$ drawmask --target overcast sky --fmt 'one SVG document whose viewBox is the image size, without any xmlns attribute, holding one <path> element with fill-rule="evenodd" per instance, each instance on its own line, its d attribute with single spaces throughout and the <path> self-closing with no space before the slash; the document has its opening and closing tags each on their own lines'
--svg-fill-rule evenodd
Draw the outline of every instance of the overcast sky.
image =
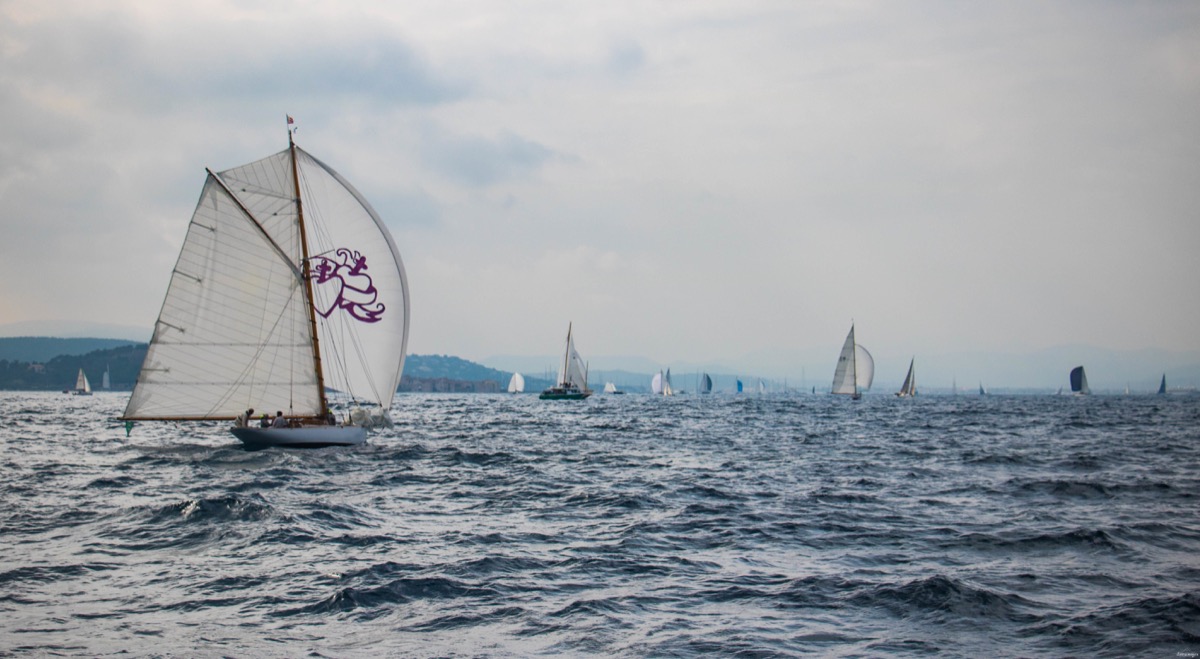
<svg viewBox="0 0 1200 659">
<path fill-rule="evenodd" d="M 404 258 L 412 294 L 411 351 L 468 357 L 553 354 L 572 320 L 583 356 L 638 355 L 663 364 L 687 360 L 831 369 L 852 319 L 878 361 L 957 351 L 1031 351 L 1070 343 L 1117 349 L 1200 350 L 1200 2 L 1177 2 L 565 2 L 561 0 L 397 2 L 163 2 L 0 0 L 0 275 L 0 322 L 69 318 L 151 328 L 208 167 L 220 171 L 286 148 L 285 114 L 297 118 L 299 144 L 351 180 L 384 217 Z"/>
</svg>

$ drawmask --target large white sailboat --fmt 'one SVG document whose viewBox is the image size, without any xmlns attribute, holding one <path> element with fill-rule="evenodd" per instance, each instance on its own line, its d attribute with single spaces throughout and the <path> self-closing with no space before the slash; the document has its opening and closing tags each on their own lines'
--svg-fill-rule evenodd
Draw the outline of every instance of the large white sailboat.
<svg viewBox="0 0 1200 659">
<path fill-rule="evenodd" d="M 587 379 L 587 365 L 576 350 L 572 333 L 572 326 L 569 322 L 563 363 L 559 371 L 556 384 L 540 393 L 539 398 L 545 400 L 581 400 L 590 396 L 593 392 L 588 388 Z"/>
<path fill-rule="evenodd" d="M 874 361 L 869 352 L 862 346 L 856 343 L 854 325 L 852 324 L 840 354 L 834 376 L 831 393 L 842 395 L 849 395 L 856 399 L 861 398 L 861 392 L 869 389 L 873 381 L 874 369 Z"/>
<path fill-rule="evenodd" d="M 657 395 L 670 396 L 675 395 L 670 380 L 670 369 L 668 368 L 665 372 L 661 371 L 654 375 L 651 382 L 651 393 Z"/>
<path fill-rule="evenodd" d="M 401 378 L 409 329 L 409 295 L 405 272 L 397 249 L 385 224 L 361 194 L 333 169 L 296 145 L 290 129 L 287 149 L 260 160 L 220 172 L 209 170 L 163 302 L 140 374 L 122 418 L 126 420 L 233 420 L 250 408 L 284 417 L 276 428 L 237 426 L 231 430 L 247 447 L 352 445 L 365 441 L 368 426 L 390 425 L 387 413 Z"/>
<path fill-rule="evenodd" d="M 915 396 L 917 392 L 915 385 L 914 366 L 915 358 L 910 359 L 910 365 L 905 379 L 899 391 L 894 394 L 898 397 L 908 397 Z"/>
</svg>

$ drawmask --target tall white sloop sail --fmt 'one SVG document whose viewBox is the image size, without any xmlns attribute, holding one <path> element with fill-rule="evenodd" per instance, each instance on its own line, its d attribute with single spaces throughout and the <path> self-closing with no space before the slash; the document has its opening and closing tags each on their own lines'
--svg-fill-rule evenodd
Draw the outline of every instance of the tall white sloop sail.
<svg viewBox="0 0 1200 659">
<path fill-rule="evenodd" d="M 83 370 L 80 369 L 77 376 L 77 380 L 75 388 L 77 392 L 91 393 L 90 383 Z"/>
<path fill-rule="evenodd" d="M 852 324 L 840 353 L 834 376 L 831 390 L 832 394 L 857 394 L 856 384 L 855 365 L 856 352 L 855 347 L 854 328 Z"/>
<path fill-rule="evenodd" d="M 587 366 L 575 347 L 573 336 L 572 325 L 569 326 L 563 363 L 559 367 L 556 385 L 562 387 L 574 386 L 583 391 L 587 391 Z"/>
<path fill-rule="evenodd" d="M 915 358 L 910 361 L 910 365 L 905 379 L 899 392 L 897 392 L 897 396 L 906 397 L 915 395 L 914 366 Z"/>
<path fill-rule="evenodd" d="M 508 393 L 524 393 L 525 383 L 523 376 L 519 373 L 513 373 L 507 388 Z"/>
<path fill-rule="evenodd" d="M 265 411 L 286 410 L 289 415 L 314 416 L 323 413 L 324 398 L 316 365 L 319 360 L 327 387 L 378 403 L 386 410 L 398 385 L 406 346 L 409 317 L 407 283 L 400 257 L 385 226 L 363 198 L 333 170 L 297 147 L 294 179 L 291 148 L 256 162 L 218 173 L 210 171 L 181 249 L 141 372 L 123 418 L 132 419 L 231 419 L 249 406 Z M 306 268 L 298 210 L 304 213 L 309 260 Z M 306 269 L 314 291 L 311 308 L 305 289 Z M 318 342 L 313 341 L 311 317 L 317 318 Z"/>
</svg>

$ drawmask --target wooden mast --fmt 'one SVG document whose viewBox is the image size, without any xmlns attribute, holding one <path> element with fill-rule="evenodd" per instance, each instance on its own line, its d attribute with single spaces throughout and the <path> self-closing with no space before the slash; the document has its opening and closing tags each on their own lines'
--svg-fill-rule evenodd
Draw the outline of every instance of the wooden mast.
<svg viewBox="0 0 1200 659">
<path fill-rule="evenodd" d="M 291 128 L 288 132 L 290 153 L 302 256 L 302 263 L 301 270 L 305 291 L 312 343 L 315 371 L 320 403 L 320 417 L 325 417 L 328 412 L 319 342 L 314 300 L 310 271 L 310 265 L 305 225 L 302 207 L 295 146 Z"/>
</svg>

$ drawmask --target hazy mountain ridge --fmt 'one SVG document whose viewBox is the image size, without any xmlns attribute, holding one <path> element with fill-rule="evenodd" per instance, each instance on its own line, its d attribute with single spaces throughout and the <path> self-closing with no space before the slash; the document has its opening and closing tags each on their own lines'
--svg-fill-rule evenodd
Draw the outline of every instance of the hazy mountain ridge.
<svg viewBox="0 0 1200 659">
<path fill-rule="evenodd" d="M 927 355 L 888 355 L 875 353 L 876 375 L 872 390 L 877 393 L 899 388 L 910 358 L 914 358 L 918 390 L 947 392 L 954 383 L 960 391 L 974 391 L 981 383 L 990 391 L 1012 390 L 1033 391 L 1066 387 L 1069 370 L 1076 365 L 1085 365 L 1092 390 L 1145 392 L 1156 389 L 1164 372 L 1170 388 L 1200 388 L 1200 353 L 1149 349 L 1121 351 L 1082 345 L 1066 345 L 1022 353 L 965 352 Z M 708 372 L 714 379 L 714 390 L 732 390 L 734 377 L 741 377 L 748 391 L 761 377 L 770 391 L 784 387 L 799 390 L 829 390 L 836 358 L 836 349 L 821 351 L 809 350 L 786 352 L 773 369 L 753 355 L 748 355 L 743 368 L 717 362 L 689 362 L 661 363 L 639 356 L 599 356 L 590 358 L 589 382 L 598 389 L 608 380 L 629 391 L 646 391 L 652 374 L 670 367 L 676 389 L 692 390 L 698 372 Z M 525 375 L 527 392 L 544 388 L 554 380 L 561 356 L 494 356 L 478 362 L 448 355 L 408 355 L 404 375 L 409 378 L 443 378 L 468 381 L 496 381 L 503 389 L 514 371 Z M 0 360 L 43 364 L 62 356 L 83 356 L 95 350 L 139 343 L 134 339 L 21 335 L 0 337 Z M 114 371 L 114 388 L 118 382 L 132 383 L 136 372 L 127 379 L 117 379 Z M 2 335 L 15 325 L 0 325 Z M 43 388 L 60 388 L 71 383 L 58 383 Z"/>
</svg>

